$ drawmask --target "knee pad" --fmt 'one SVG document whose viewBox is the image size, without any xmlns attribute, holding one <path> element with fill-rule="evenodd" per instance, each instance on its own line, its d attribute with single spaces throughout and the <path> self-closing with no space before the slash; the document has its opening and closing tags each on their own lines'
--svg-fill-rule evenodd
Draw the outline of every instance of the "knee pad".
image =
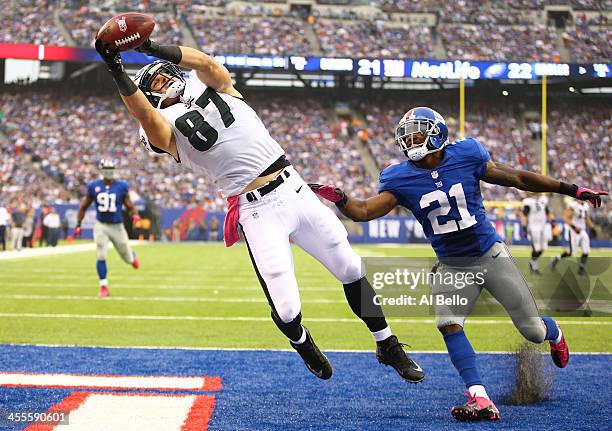
<svg viewBox="0 0 612 431">
<path fill-rule="evenodd" d="M 300 313 L 301 309 L 301 304 L 298 300 L 297 302 L 283 302 L 279 304 L 274 304 L 275 312 L 276 317 L 283 323 L 289 323 L 293 321 Z"/>
<path fill-rule="evenodd" d="M 337 276 L 337 277 L 342 284 L 350 284 L 359 280 L 365 276 L 364 272 L 362 269 L 362 265 L 361 258 L 356 254 L 350 259 L 344 267 Z"/>
</svg>

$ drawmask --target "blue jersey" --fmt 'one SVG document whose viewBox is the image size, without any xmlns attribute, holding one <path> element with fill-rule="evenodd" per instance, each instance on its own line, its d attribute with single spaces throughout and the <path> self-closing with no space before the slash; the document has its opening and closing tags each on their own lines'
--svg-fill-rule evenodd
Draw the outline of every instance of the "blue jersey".
<svg viewBox="0 0 612 431">
<path fill-rule="evenodd" d="M 488 153 L 478 141 L 472 138 L 467 138 L 447 145 L 441 163 L 433 170 L 420 168 L 411 162 L 407 161 L 390 166 L 381 173 L 379 192 L 387 191 L 393 193 L 399 204 L 410 210 L 421 224 L 426 235 L 438 257 L 470 257 L 481 256 L 496 242 L 501 240 L 485 214 L 479 183 L 483 175 L 490 157 Z"/>
<path fill-rule="evenodd" d="M 128 183 L 122 181 L 114 180 L 111 184 L 107 185 L 101 180 L 92 181 L 88 186 L 88 194 L 93 200 L 96 206 L 96 217 L 98 221 L 105 223 L 112 223 L 114 224 L 122 222 L 122 208 L 125 197 L 128 193 L 129 187 Z"/>
</svg>

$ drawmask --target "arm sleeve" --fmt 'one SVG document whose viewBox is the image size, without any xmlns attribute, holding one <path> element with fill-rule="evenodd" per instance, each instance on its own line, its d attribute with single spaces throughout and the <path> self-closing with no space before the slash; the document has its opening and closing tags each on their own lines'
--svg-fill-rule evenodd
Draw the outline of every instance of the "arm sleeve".
<svg viewBox="0 0 612 431">
<path fill-rule="evenodd" d="M 89 183 L 87 187 L 87 193 L 91 198 L 95 198 L 95 194 L 93 189 L 94 189 L 93 183 Z"/>
</svg>

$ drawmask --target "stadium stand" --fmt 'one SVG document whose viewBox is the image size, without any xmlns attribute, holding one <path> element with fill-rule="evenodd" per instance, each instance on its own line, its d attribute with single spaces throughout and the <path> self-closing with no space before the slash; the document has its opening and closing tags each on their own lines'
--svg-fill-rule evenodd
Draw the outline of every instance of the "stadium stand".
<svg viewBox="0 0 612 431">
<path fill-rule="evenodd" d="M 289 17 L 249 17 L 237 16 L 213 19 L 191 14 L 186 17 L 199 45 L 205 52 L 214 53 L 288 55 L 312 55 L 312 49 L 304 34 L 303 21 L 297 18 Z"/>
<path fill-rule="evenodd" d="M 26 43 L 56 45 L 66 45 L 66 41 L 57 28 L 54 23 L 52 13 L 53 11 L 52 2 L 44 2 L 28 4 L 28 2 L 22 2 L 18 8 L 4 8 L 0 13 L 0 43 Z"/>
<path fill-rule="evenodd" d="M 382 21 L 371 21 L 367 20 L 338 22 L 333 20 L 316 20 L 314 27 L 324 53 L 330 56 L 377 57 L 405 57 L 418 58 L 431 57 L 433 50 L 431 31 L 428 27 L 413 27 L 407 24 L 391 25 Z M 408 36 L 410 43 L 405 42 Z"/>
<path fill-rule="evenodd" d="M 522 60 L 556 62 L 560 61 L 560 54 L 556 45 L 556 30 L 537 23 L 529 26 L 501 26 L 488 23 L 481 25 L 449 25 L 440 27 L 440 32 L 448 53 L 449 58 L 461 58 L 465 60 L 480 60 L 515 61 L 518 57 Z"/>
</svg>

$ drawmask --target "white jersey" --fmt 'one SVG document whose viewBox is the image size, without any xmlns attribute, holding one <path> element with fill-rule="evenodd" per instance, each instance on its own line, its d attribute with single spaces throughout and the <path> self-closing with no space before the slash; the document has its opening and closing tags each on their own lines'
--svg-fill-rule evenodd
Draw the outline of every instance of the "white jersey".
<svg viewBox="0 0 612 431">
<path fill-rule="evenodd" d="M 170 124 L 175 137 L 180 163 L 196 172 L 200 172 L 214 180 L 225 195 L 230 196 L 238 194 L 276 160 L 284 154 L 283 149 L 271 136 L 253 109 L 241 99 L 222 93 L 218 93 L 208 87 L 197 78 L 195 71 L 191 71 L 187 80 L 183 96 L 184 103 L 178 103 L 159 111 Z M 140 128 L 140 141 L 149 151 L 153 151 L 144 130 Z"/>
<path fill-rule="evenodd" d="M 539 199 L 537 200 L 533 198 L 527 198 L 523 200 L 523 206 L 529 208 L 527 216 L 527 222 L 530 227 L 538 228 L 542 228 L 545 226 L 547 219 L 547 206 L 544 200 Z"/>
<path fill-rule="evenodd" d="M 586 229 L 586 219 L 588 215 L 589 207 L 587 202 L 571 201 L 567 207 L 573 210 L 572 220 L 571 221 L 572 225 L 582 230 Z"/>
</svg>

